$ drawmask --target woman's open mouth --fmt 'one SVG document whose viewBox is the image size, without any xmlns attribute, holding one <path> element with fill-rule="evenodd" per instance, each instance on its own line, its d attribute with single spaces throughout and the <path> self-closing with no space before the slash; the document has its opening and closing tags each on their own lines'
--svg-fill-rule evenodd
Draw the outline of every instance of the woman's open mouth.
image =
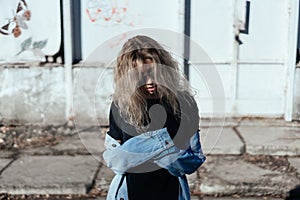
<svg viewBox="0 0 300 200">
<path fill-rule="evenodd" d="M 153 94 L 155 92 L 156 88 L 155 84 L 146 84 L 145 87 L 146 91 L 150 94 Z"/>
</svg>

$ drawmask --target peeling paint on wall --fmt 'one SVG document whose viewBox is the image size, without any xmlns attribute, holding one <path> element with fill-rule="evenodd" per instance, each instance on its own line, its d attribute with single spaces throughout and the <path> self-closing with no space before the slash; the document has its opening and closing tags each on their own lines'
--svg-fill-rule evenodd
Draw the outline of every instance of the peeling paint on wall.
<svg viewBox="0 0 300 200">
<path fill-rule="evenodd" d="M 7 121 L 16 121 L 20 123 L 30 123 L 53 124 L 62 124 L 65 120 L 65 86 L 64 67 L 56 67 L 54 68 L 12 68 L 0 69 L 0 120 Z"/>
</svg>

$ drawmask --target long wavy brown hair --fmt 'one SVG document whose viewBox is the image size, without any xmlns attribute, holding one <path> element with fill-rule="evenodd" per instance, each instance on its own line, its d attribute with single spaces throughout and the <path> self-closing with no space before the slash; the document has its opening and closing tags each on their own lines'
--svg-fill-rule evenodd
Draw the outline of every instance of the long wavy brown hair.
<svg viewBox="0 0 300 200">
<path fill-rule="evenodd" d="M 144 83 L 143 80 L 143 74 L 140 69 L 146 59 L 151 59 L 153 62 L 151 68 L 151 73 L 155 83 L 156 83 L 156 91 L 153 97 L 170 104 L 175 115 L 179 112 L 179 104 L 176 97 L 180 91 L 186 91 L 190 93 L 189 86 L 182 73 L 179 71 L 178 64 L 168 51 L 160 45 L 157 41 L 147 36 L 139 35 L 129 39 L 123 46 L 117 58 L 117 65 L 114 72 L 115 92 L 114 90 L 113 98 L 115 105 L 119 108 L 119 112 L 126 122 L 134 126 L 137 130 L 141 130 L 150 122 L 147 105 L 147 99 L 148 97 L 143 88 Z"/>
</svg>

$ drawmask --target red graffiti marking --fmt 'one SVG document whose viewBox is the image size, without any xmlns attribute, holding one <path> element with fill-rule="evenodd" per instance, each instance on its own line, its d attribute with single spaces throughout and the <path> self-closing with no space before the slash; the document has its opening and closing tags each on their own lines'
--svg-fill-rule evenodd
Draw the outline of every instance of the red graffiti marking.
<svg viewBox="0 0 300 200">
<path fill-rule="evenodd" d="M 131 26 L 133 26 L 137 23 L 134 22 L 134 17 L 128 17 L 128 4 L 127 0 L 89 0 L 87 4 L 86 11 L 89 21 L 93 23 L 98 22 L 103 22 L 113 24 L 123 24 Z"/>
</svg>

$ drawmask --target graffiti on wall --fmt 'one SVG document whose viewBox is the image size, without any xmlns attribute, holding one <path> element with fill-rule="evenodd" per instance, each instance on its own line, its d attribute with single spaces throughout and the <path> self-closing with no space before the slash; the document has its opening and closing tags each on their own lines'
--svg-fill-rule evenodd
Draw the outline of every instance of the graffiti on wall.
<svg viewBox="0 0 300 200">
<path fill-rule="evenodd" d="M 0 0 L 1 7 L 0 8 L 0 43 L 4 50 L 0 52 L 0 63 L 19 63 L 35 61 L 42 62 L 52 62 L 47 59 L 57 54 L 60 50 L 61 33 L 60 24 L 60 12 L 60 0 L 55 0 L 48 2 L 37 0 Z M 46 9 L 41 9 L 42 4 L 48 8 Z M 40 23 L 42 22 L 48 22 L 46 23 Z M 56 59 L 55 62 L 59 62 Z"/>
<path fill-rule="evenodd" d="M 16 38 L 20 37 L 20 34 L 21 36 L 23 30 L 27 30 L 28 28 L 27 22 L 30 21 L 31 17 L 31 11 L 28 7 L 28 3 L 24 0 L 20 0 L 15 11 L 13 11 L 13 15 L 10 19 L 9 17 L 7 24 L 3 25 L 0 30 L 1 35 L 8 35 L 6 36 L 12 35 Z M 47 42 L 47 38 L 46 40 L 32 42 L 32 37 L 30 37 L 26 39 L 20 44 L 20 48 L 21 50 L 19 52 L 14 55 L 17 56 L 26 51 L 31 51 L 35 56 L 43 58 L 45 55 L 42 51 L 42 49 L 46 46 Z"/>
<path fill-rule="evenodd" d="M 42 49 L 46 46 L 47 42 L 47 38 L 46 40 L 32 42 L 32 37 L 31 37 L 29 38 L 28 38 L 20 44 L 21 48 L 21 50 L 15 55 L 17 56 L 26 51 L 30 51 L 36 56 L 41 57 L 45 57 L 45 55 L 42 51 Z"/>
<path fill-rule="evenodd" d="M 120 25 L 125 25 L 133 27 L 139 24 L 140 22 L 140 14 L 130 12 L 128 5 L 128 1 L 126 0 L 89 0 L 86 5 L 86 9 L 85 11 L 87 15 L 90 22 L 104 26 Z"/>
<path fill-rule="evenodd" d="M 103 28 L 106 28 L 106 30 L 110 30 L 111 36 L 113 33 L 117 33 L 124 32 L 137 27 L 141 24 L 141 14 L 136 9 L 135 11 L 133 6 L 129 6 L 129 0 L 88 0 L 86 3 L 85 11 L 87 18 L 88 22 L 94 25 L 99 28 L 103 31 Z M 118 46 L 123 43 L 126 37 L 126 32 L 120 36 L 113 42 L 112 41 L 109 45 L 110 48 L 114 48 Z M 94 30 L 99 30 L 98 28 Z"/>
<path fill-rule="evenodd" d="M 27 4 L 25 0 L 20 0 L 17 6 L 17 7 L 16 11 L 13 11 L 13 15 L 12 17 L 8 19 L 8 23 L 2 26 L 0 30 L 0 33 L 4 35 L 9 35 L 14 34 L 12 35 L 16 38 L 20 36 L 22 32 L 22 29 L 28 29 L 28 25 L 27 25 L 26 21 L 29 21 L 31 17 L 31 12 L 28 8 Z"/>
</svg>

